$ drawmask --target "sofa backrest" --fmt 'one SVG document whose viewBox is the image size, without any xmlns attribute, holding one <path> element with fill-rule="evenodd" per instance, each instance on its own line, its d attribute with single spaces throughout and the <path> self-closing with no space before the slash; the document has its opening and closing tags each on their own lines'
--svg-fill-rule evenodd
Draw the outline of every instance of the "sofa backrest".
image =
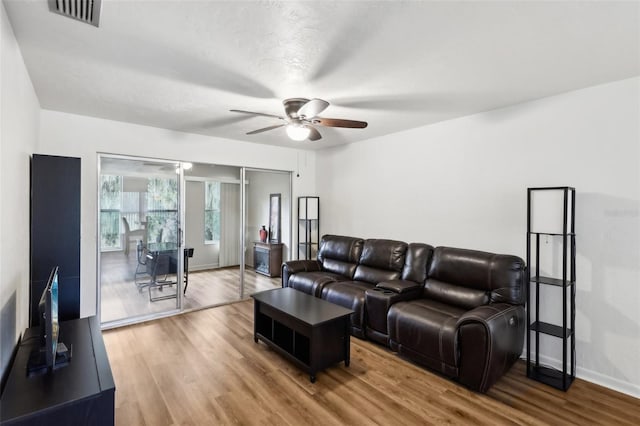
<svg viewBox="0 0 640 426">
<path fill-rule="evenodd" d="M 324 235 L 321 240 L 317 256 L 317 260 L 321 263 L 323 270 L 339 274 L 353 280 L 354 273 L 359 259 L 362 253 L 364 240 L 359 238 L 333 235 Z"/>
<path fill-rule="evenodd" d="M 357 281 L 363 281 L 376 284 L 383 281 L 395 280 L 400 278 L 404 267 L 407 249 L 407 244 L 401 241 L 378 239 L 368 239 L 364 241 L 364 246 L 353 279 Z"/>
<path fill-rule="evenodd" d="M 418 283 L 422 285 L 425 281 L 427 277 L 427 274 L 433 255 L 434 248 L 429 245 L 421 243 L 410 243 L 408 246 L 404 265 L 402 272 L 401 279 Z"/>
<path fill-rule="evenodd" d="M 524 261 L 516 256 L 496 254 L 479 251 L 446 247 L 436 247 L 423 292 L 425 297 L 469 309 L 485 304 L 502 302 L 514 304 L 524 304 Z"/>
</svg>

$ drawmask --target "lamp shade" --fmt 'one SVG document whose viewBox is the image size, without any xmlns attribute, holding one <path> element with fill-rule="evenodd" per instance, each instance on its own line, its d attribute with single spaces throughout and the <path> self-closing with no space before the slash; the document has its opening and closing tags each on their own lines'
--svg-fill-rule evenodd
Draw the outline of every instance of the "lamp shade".
<svg viewBox="0 0 640 426">
<path fill-rule="evenodd" d="M 294 124 L 290 124 L 286 126 L 286 130 L 287 134 L 292 140 L 297 141 L 302 141 L 308 138 L 310 133 L 310 129 L 304 126 Z"/>
</svg>

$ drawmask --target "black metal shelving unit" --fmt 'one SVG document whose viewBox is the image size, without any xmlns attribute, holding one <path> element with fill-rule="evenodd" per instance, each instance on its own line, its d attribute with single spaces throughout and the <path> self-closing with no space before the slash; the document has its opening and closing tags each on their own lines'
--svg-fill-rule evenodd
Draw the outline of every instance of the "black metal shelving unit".
<svg viewBox="0 0 640 426">
<path fill-rule="evenodd" d="M 527 273 L 528 277 L 527 300 L 527 377 L 564 391 L 570 387 L 575 377 L 576 358 L 575 353 L 575 300 L 576 286 L 575 271 L 576 267 L 575 232 L 575 189 L 571 187 L 545 187 L 541 188 L 527 188 Z M 545 229 L 543 233 L 532 223 L 534 204 L 532 198 L 543 191 L 560 191 L 562 202 L 561 212 L 562 231 Z M 557 262 L 561 259 L 561 277 L 541 276 L 541 237 L 552 240 L 560 238 L 562 254 L 557 254 L 558 259 L 553 259 L 555 253 L 551 253 L 552 262 Z M 544 365 L 540 363 L 541 335 L 552 336 L 552 340 L 558 340 L 562 347 L 562 359 L 560 369 Z M 552 297 L 559 288 L 562 293 L 562 319 L 560 325 L 545 320 L 540 313 L 540 301 L 542 292 L 547 297 Z M 548 310 L 543 317 L 551 316 Z M 532 338 L 536 340 L 532 350 Z"/>
<path fill-rule="evenodd" d="M 319 197 L 315 196 L 302 196 L 298 198 L 298 259 L 315 259 L 317 255 L 319 236 Z"/>
</svg>

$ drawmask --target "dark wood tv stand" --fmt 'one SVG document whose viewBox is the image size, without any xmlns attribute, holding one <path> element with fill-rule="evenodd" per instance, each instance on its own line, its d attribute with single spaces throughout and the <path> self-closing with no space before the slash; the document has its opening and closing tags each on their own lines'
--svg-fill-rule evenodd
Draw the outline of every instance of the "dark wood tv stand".
<svg viewBox="0 0 640 426">
<path fill-rule="evenodd" d="M 99 320 L 95 317 L 60 322 L 60 339 L 73 352 L 69 364 L 52 372 L 27 378 L 27 363 L 31 352 L 39 346 L 39 327 L 33 327 L 26 330 L 9 373 L 5 388 L 0 399 L 0 424 L 5 425 L 90 425 L 114 425 L 114 408 L 115 386 L 102 336 Z"/>
</svg>

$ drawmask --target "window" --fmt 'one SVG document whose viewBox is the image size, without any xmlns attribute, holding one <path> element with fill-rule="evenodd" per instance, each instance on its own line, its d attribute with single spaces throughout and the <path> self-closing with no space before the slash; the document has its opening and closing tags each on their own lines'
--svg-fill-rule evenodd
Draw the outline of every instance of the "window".
<svg viewBox="0 0 640 426">
<path fill-rule="evenodd" d="M 148 241 L 157 242 L 174 242 L 178 241 L 177 230 L 178 220 L 177 213 L 178 191 L 178 184 L 176 178 L 151 178 L 148 180 L 147 195 L 147 213 Z"/>
<path fill-rule="evenodd" d="M 205 182 L 205 199 L 204 222 L 204 236 L 205 244 L 210 244 L 219 242 L 220 238 L 220 183 L 211 181 L 212 182 Z"/>
<path fill-rule="evenodd" d="M 120 233 L 120 216 L 121 204 L 122 182 L 121 176 L 101 175 L 100 197 L 100 223 L 101 245 L 101 250 L 113 250 L 121 248 Z"/>
</svg>

